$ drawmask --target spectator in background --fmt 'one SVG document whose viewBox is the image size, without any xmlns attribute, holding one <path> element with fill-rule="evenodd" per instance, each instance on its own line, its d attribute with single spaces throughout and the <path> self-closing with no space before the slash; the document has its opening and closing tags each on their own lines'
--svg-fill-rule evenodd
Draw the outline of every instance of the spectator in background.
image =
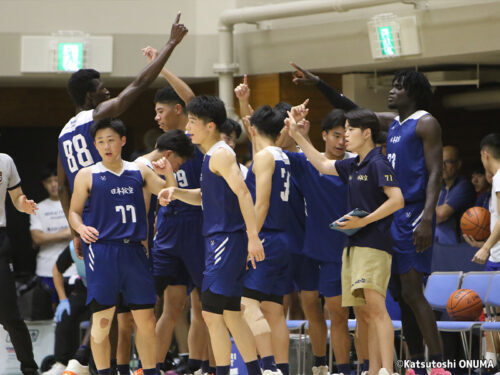
<svg viewBox="0 0 500 375">
<path fill-rule="evenodd" d="M 471 178 L 471 182 L 473 185 L 477 195 L 475 206 L 483 207 L 484 208 L 489 209 L 489 203 L 491 195 L 491 191 L 492 177 L 491 173 L 485 171 L 484 167 L 480 164 L 475 167 L 472 173 Z"/>
<path fill-rule="evenodd" d="M 234 150 L 236 146 L 237 141 L 241 135 L 242 131 L 240 124 L 236 121 L 229 118 L 228 117 L 220 129 L 221 135 L 221 139 Z M 238 163 L 244 179 L 245 179 L 248 172 L 248 167 L 240 163 Z"/>
<path fill-rule="evenodd" d="M 57 293 L 54 286 L 52 275 L 52 268 L 61 252 L 65 249 L 72 237 L 67 220 L 66 220 L 58 195 L 58 188 L 57 171 L 55 163 L 50 163 L 45 166 L 42 171 L 42 183 L 49 196 L 48 198 L 38 203 L 39 210 L 36 216 L 30 216 L 30 228 L 32 239 L 35 245 L 40 247 L 37 255 L 36 266 L 36 274 L 41 280 L 45 284 L 51 289 L 51 294 L 53 305 L 57 304 L 58 300 Z M 76 275 L 76 270 L 73 266 L 64 276 Z"/>
<path fill-rule="evenodd" d="M 462 213 L 474 204 L 476 196 L 474 192 L 474 188 L 470 181 L 463 177 L 458 175 L 462 164 L 459 155 L 458 148 L 454 146 L 443 146 L 443 184 L 439 196 L 436 209 L 436 219 L 437 223 L 435 235 L 435 241 L 441 244 L 456 244 L 461 242 L 459 223 Z"/>
</svg>

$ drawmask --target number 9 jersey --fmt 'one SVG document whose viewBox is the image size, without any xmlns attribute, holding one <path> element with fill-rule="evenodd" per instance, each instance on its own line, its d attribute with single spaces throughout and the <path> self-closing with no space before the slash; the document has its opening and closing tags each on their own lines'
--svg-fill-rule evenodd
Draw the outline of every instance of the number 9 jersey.
<svg viewBox="0 0 500 375">
<path fill-rule="evenodd" d="M 95 147 L 93 138 L 90 133 L 90 128 L 93 123 L 93 110 L 79 112 L 75 117 L 71 118 L 67 124 L 63 128 L 59 136 L 58 145 L 59 156 L 70 186 L 71 191 L 73 191 L 74 180 L 77 173 L 82 168 L 87 167 L 102 160 Z"/>
</svg>

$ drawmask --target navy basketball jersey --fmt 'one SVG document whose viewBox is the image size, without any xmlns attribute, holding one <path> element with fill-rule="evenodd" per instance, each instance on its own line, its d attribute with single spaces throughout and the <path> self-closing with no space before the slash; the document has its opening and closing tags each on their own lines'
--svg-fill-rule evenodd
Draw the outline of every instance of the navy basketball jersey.
<svg viewBox="0 0 500 375">
<path fill-rule="evenodd" d="M 102 160 L 94 144 L 94 141 L 90 133 L 90 128 L 93 123 L 93 110 L 79 112 L 75 117 L 71 118 L 67 124 L 63 128 L 58 139 L 58 149 L 60 158 L 71 189 L 73 191 L 74 179 L 78 171 L 82 168 L 90 166 Z"/>
<path fill-rule="evenodd" d="M 290 189 L 290 162 L 286 154 L 279 147 L 269 146 L 264 149 L 273 155 L 275 162 L 275 167 L 271 183 L 271 192 L 268 212 L 262 228 L 263 230 L 286 231 L 288 220 L 290 213 L 289 201 Z M 256 181 L 252 163 L 248 171 L 247 176 L 245 181 L 255 204 L 256 198 Z"/>
<path fill-rule="evenodd" d="M 288 224 L 286 232 L 287 232 L 289 239 L 289 248 L 291 253 L 300 254 L 303 252 L 305 229 L 305 202 L 302 193 L 299 191 L 297 183 L 292 174 L 290 181 L 290 187 L 289 202 L 291 213 L 288 218 Z"/>
<path fill-rule="evenodd" d="M 95 227 L 99 232 L 98 240 L 115 241 L 128 240 L 132 242 L 137 242 L 146 239 L 147 227 L 147 222 L 143 190 L 143 178 L 138 166 L 134 163 L 123 161 L 123 170 L 119 175 L 108 169 L 100 162 L 90 167 L 92 172 L 92 185 L 89 200 L 89 212 L 84 219 L 85 225 Z"/>
<path fill-rule="evenodd" d="M 330 262 L 341 262 L 342 253 L 347 237 L 341 232 L 329 229 L 329 224 L 347 213 L 347 185 L 343 183 L 340 177 L 331 175 L 325 175 L 319 172 L 307 159 L 304 153 L 297 153 L 287 152 L 291 165 L 292 174 L 300 191 L 303 195 L 305 200 L 305 211 L 306 215 L 305 224 L 304 254 L 313 259 Z"/>
<path fill-rule="evenodd" d="M 152 249 L 153 245 L 154 235 L 154 224 L 156 215 L 155 214 L 157 203 L 157 196 L 154 194 L 150 194 L 149 209 L 147 213 L 148 223 L 148 249 Z M 150 160 L 140 155 L 135 161 L 137 163 L 141 163 L 145 165 L 149 168 L 154 171 L 154 168 Z M 144 195 L 146 192 L 143 191 Z"/>
<path fill-rule="evenodd" d="M 218 148 L 224 148 L 230 151 L 234 156 L 237 164 L 236 155 L 230 146 L 223 141 L 219 141 L 209 149 L 204 158 L 202 166 L 201 181 L 202 206 L 203 212 L 203 228 L 202 233 L 205 236 L 220 232 L 227 233 L 243 230 L 245 226 L 237 197 L 223 178 L 210 171 L 209 166 L 211 156 Z"/>
<path fill-rule="evenodd" d="M 399 116 L 395 118 L 388 131 L 387 146 L 387 157 L 396 173 L 405 201 L 409 203 L 424 201 L 426 197 L 426 190 L 428 179 L 428 174 L 424 155 L 423 142 L 416 134 L 416 128 L 418 120 L 429 113 L 425 111 L 417 111 L 400 124 Z"/>
</svg>

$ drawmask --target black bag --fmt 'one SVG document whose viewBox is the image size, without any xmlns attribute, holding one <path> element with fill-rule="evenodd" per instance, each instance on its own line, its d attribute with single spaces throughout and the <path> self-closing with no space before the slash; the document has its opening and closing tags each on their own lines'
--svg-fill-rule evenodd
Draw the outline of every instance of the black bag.
<svg viewBox="0 0 500 375">
<path fill-rule="evenodd" d="M 18 301 L 18 305 L 21 317 L 25 320 L 31 321 L 38 320 L 49 320 L 53 318 L 54 314 L 52 303 L 51 294 L 49 288 L 44 284 L 36 276 L 31 279 L 29 283 L 18 289 L 19 294 Z"/>
</svg>

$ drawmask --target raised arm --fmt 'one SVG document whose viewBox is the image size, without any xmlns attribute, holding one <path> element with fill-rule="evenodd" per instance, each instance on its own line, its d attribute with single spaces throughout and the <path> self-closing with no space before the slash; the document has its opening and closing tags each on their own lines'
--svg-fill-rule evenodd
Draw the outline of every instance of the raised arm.
<svg viewBox="0 0 500 375">
<path fill-rule="evenodd" d="M 141 163 L 137 163 L 142 175 L 145 182 L 145 187 L 149 193 L 156 195 L 162 190 L 170 186 L 177 186 L 173 173 L 172 168 L 170 164 L 166 158 L 163 158 L 153 163 L 155 170 L 154 172 L 148 167 Z M 159 177 L 158 174 L 165 176 L 165 180 Z"/>
<path fill-rule="evenodd" d="M 134 81 L 123 90 L 117 97 L 101 103 L 95 108 L 93 115 L 94 120 L 98 120 L 104 118 L 117 117 L 127 109 L 132 103 L 156 78 L 167 61 L 174 49 L 182 40 L 188 31 L 184 24 L 179 24 L 180 16 L 179 12 L 172 26 L 170 37 L 167 43 L 160 51 L 157 58 L 145 67 L 141 73 L 136 77 Z"/>
<path fill-rule="evenodd" d="M 293 138 L 311 163 L 318 171 L 324 174 L 335 175 L 339 175 L 335 167 L 335 162 L 327 158 L 321 153 L 302 135 L 298 129 L 297 121 L 308 111 L 303 104 L 297 107 L 293 107 L 291 112 L 289 112 L 289 116 L 285 121 L 285 125 L 289 135 Z"/>
<path fill-rule="evenodd" d="M 437 120 L 433 117 L 429 115 L 421 118 L 418 122 L 416 128 L 416 133 L 418 137 L 422 139 L 424 151 L 425 162 L 429 177 L 426 189 L 426 199 L 422 219 L 414 231 L 414 243 L 418 252 L 421 252 L 430 247 L 433 241 L 432 232 L 432 222 L 438 200 L 441 184 L 443 160 L 442 159 L 443 154 L 442 149 L 441 128 Z"/>
<path fill-rule="evenodd" d="M 263 150 L 255 154 L 253 162 L 253 171 L 255 175 L 256 189 L 255 211 L 257 224 L 257 231 L 260 232 L 268 213 L 272 186 L 272 178 L 275 168 L 274 158 L 270 152 Z"/>
<path fill-rule="evenodd" d="M 228 150 L 222 149 L 218 149 L 213 154 L 210 160 L 209 166 L 211 171 L 221 175 L 238 198 L 240 209 L 246 226 L 248 239 L 248 249 L 249 257 L 255 269 L 255 261 L 261 261 L 265 258 L 263 246 L 258 236 L 258 231 L 256 217 L 254 209 L 252 197 L 243 179 L 241 172 L 234 156 Z"/>
<path fill-rule="evenodd" d="M 250 89 L 248 84 L 247 75 L 245 74 L 243 78 L 243 83 L 240 83 L 234 90 L 236 96 L 239 102 L 240 115 L 245 131 L 250 142 L 252 142 L 252 137 L 250 127 L 249 117 L 252 115 L 253 111 L 251 108 L 249 101 L 250 95 Z"/>
<path fill-rule="evenodd" d="M 164 67 L 162 67 L 161 74 L 167 81 L 174 90 L 184 102 L 186 105 L 196 96 L 192 90 L 188 84 Z M 149 64 L 158 57 L 158 51 L 150 46 L 148 46 L 142 49 L 143 54 L 148 58 Z"/>
</svg>

